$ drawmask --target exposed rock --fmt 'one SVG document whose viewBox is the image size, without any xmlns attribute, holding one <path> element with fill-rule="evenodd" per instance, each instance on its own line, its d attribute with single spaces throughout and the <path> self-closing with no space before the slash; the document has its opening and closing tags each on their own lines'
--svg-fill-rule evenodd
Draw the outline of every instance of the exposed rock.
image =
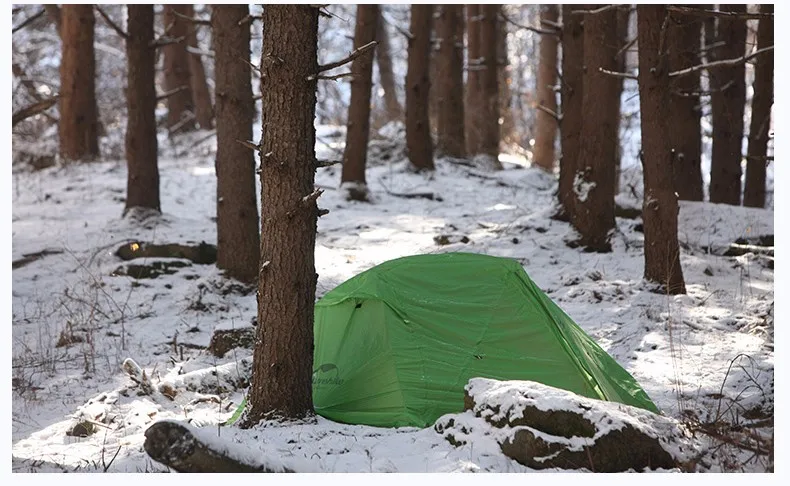
<svg viewBox="0 0 790 486">
<path fill-rule="evenodd" d="M 465 414 L 448 414 L 437 421 L 434 429 L 455 445 L 461 445 L 482 435 L 495 437 L 505 455 L 530 468 L 588 469 L 597 472 L 618 472 L 632 470 L 682 468 L 696 448 L 689 435 L 677 421 L 635 407 L 583 397 L 567 391 L 528 381 L 499 381 L 474 377 L 465 388 Z"/>
</svg>

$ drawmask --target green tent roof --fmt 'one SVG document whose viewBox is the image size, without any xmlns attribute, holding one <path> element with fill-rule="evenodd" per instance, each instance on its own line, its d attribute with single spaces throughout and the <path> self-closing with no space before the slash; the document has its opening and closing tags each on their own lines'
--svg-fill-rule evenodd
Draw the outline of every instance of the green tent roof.
<svg viewBox="0 0 790 486">
<path fill-rule="evenodd" d="M 593 398 L 614 401 L 654 411 L 659 411 L 633 377 L 593 341 L 577 324 L 534 284 L 517 260 L 469 253 L 446 253 L 405 257 L 380 264 L 352 278 L 325 295 L 316 305 L 313 392 L 315 412 L 334 421 L 381 426 L 428 426 L 443 414 L 463 411 L 464 385 L 473 377 L 531 380 Z"/>
</svg>

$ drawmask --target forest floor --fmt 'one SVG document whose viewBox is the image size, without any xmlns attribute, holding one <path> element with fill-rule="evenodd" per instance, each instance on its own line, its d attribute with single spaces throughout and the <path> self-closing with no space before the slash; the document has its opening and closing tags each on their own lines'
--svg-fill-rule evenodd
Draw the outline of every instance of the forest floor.
<svg viewBox="0 0 790 486">
<path fill-rule="evenodd" d="M 388 429 L 338 424 L 322 418 L 299 424 L 267 424 L 246 432 L 216 426 L 230 417 L 245 391 L 228 385 L 250 351 L 241 348 L 218 359 L 204 350 L 215 330 L 249 327 L 256 315 L 255 290 L 223 277 L 216 267 L 178 260 L 185 265 L 152 279 L 134 279 L 115 250 L 132 240 L 159 243 L 216 243 L 214 141 L 204 133 L 183 137 L 175 145 L 163 139 L 159 164 L 163 215 L 135 220 L 121 217 L 126 183 L 125 162 L 116 160 L 33 171 L 18 167 L 13 173 L 12 240 L 12 465 L 13 471 L 146 472 L 168 470 L 148 457 L 142 447 L 146 427 L 160 419 L 187 419 L 261 454 L 293 459 L 311 472 L 376 472 L 529 471 L 486 442 L 455 447 L 432 429 Z M 682 201 L 679 216 L 682 265 L 688 293 L 680 296 L 661 295 L 644 282 L 641 219 L 618 218 L 612 253 L 596 254 L 566 246 L 575 234 L 568 223 L 553 220 L 556 179 L 515 159 L 505 158 L 505 171 L 487 174 L 457 161 L 438 160 L 436 173 L 430 176 L 408 172 L 401 141 L 382 140 L 372 148 L 368 180 L 374 203 L 347 202 L 339 189 L 340 167 L 318 169 L 315 183 L 326 190 L 318 204 L 331 212 L 319 220 L 316 253 L 318 298 L 343 281 L 383 261 L 411 254 L 454 251 L 476 252 L 518 259 L 532 279 L 636 379 L 665 414 L 689 424 L 713 424 L 720 437 L 710 439 L 697 465 L 699 471 L 767 471 L 774 465 L 765 454 L 737 447 L 745 429 L 752 441 L 773 442 L 774 372 L 774 260 L 763 255 L 720 256 L 721 251 L 740 238 L 751 242 L 774 233 L 774 211 Z M 130 357 L 156 382 L 193 371 L 198 386 L 171 399 L 141 394 L 120 365 Z M 641 174 L 634 168 L 625 171 L 619 205 L 638 209 L 641 205 Z M 326 157 L 343 145 L 343 128 L 320 127 L 317 148 Z M 84 417 L 96 422 L 96 432 L 86 438 L 66 435 Z M 433 194 L 433 199 L 400 197 L 418 192 Z M 210 374 L 221 366 L 230 372 Z"/>
</svg>

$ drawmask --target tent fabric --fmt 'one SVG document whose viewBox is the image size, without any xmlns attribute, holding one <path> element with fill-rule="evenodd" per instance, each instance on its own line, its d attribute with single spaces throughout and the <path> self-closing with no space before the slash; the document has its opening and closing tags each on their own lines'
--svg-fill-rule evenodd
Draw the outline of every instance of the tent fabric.
<svg viewBox="0 0 790 486">
<path fill-rule="evenodd" d="M 617 402 L 659 412 L 638 382 L 536 286 L 517 260 L 470 253 L 446 253 L 410 256 L 385 262 L 344 282 L 317 302 L 315 310 L 313 400 L 316 413 L 335 421 L 378 426 L 428 426 L 443 414 L 463 411 L 464 387 L 471 377 L 483 377 L 502 380 L 531 380 L 593 398 Z"/>
</svg>

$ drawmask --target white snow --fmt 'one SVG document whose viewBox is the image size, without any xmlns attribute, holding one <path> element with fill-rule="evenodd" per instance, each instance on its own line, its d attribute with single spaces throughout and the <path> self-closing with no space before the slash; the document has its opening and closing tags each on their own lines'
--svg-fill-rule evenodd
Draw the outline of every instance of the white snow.
<svg viewBox="0 0 790 486">
<path fill-rule="evenodd" d="M 43 250 L 54 252 L 12 271 L 12 470 L 101 472 L 118 450 L 108 472 L 163 471 L 142 451 L 143 431 L 156 420 L 184 420 L 201 427 L 201 438 L 220 436 L 238 454 L 263 455 L 322 472 L 523 472 L 529 470 L 502 455 L 492 437 L 480 435 L 462 447 L 454 447 L 432 429 L 387 429 L 333 423 L 323 418 L 296 424 L 268 423 L 248 431 L 216 426 L 230 417 L 244 394 L 236 385 L 249 373 L 250 350 L 237 349 L 218 359 L 203 351 L 214 330 L 249 326 L 256 313 L 255 291 L 223 277 L 214 266 L 193 264 L 149 281 L 110 275 L 125 263 L 112 254 L 121 244 L 133 239 L 158 243 L 216 242 L 215 215 L 214 141 L 199 133 L 176 140 L 178 146 L 190 148 L 187 157 L 165 147 L 160 158 L 162 216 L 121 219 L 126 177 L 125 164 L 120 160 L 13 173 L 12 260 Z M 730 244 L 735 238 L 773 234 L 773 211 L 697 203 L 680 203 L 679 232 L 683 247 L 681 257 L 688 293 L 682 296 L 659 295 L 643 281 L 643 235 L 634 228 L 638 220 L 619 219 L 611 254 L 590 254 L 564 245 L 573 231 L 569 224 L 553 220 L 556 178 L 539 170 L 505 163 L 505 170 L 493 174 L 439 158 L 435 175 L 412 173 L 406 160 L 371 161 L 367 176 L 374 203 L 349 202 L 340 188 L 340 166 L 318 169 L 316 183 L 323 191 L 317 206 L 331 210 L 318 224 L 316 255 L 318 298 L 345 280 L 382 261 L 417 253 L 465 251 L 512 257 L 521 262 L 533 280 L 638 381 L 664 413 L 679 421 L 692 415 L 703 421 L 726 411 L 727 418 L 764 404 L 773 407 L 773 270 L 754 254 L 735 258 L 711 255 L 703 247 Z M 165 383 L 178 389 L 174 401 L 161 394 L 140 396 L 120 364 L 131 357 L 159 389 Z M 336 158 L 343 141 L 343 127 L 319 127 L 318 158 Z M 65 435 L 79 417 L 99 421 L 98 432 L 84 439 Z M 394 193 L 433 192 L 443 200 L 406 199 L 387 194 L 385 188 Z M 765 471 L 765 460 L 740 457 L 747 471 Z M 705 460 L 701 470 L 725 470 L 721 454 Z M 436 235 L 453 235 L 450 245 L 437 246 Z M 81 338 L 58 348 L 61 335 Z M 625 188 L 617 200 L 629 198 Z"/>
</svg>

